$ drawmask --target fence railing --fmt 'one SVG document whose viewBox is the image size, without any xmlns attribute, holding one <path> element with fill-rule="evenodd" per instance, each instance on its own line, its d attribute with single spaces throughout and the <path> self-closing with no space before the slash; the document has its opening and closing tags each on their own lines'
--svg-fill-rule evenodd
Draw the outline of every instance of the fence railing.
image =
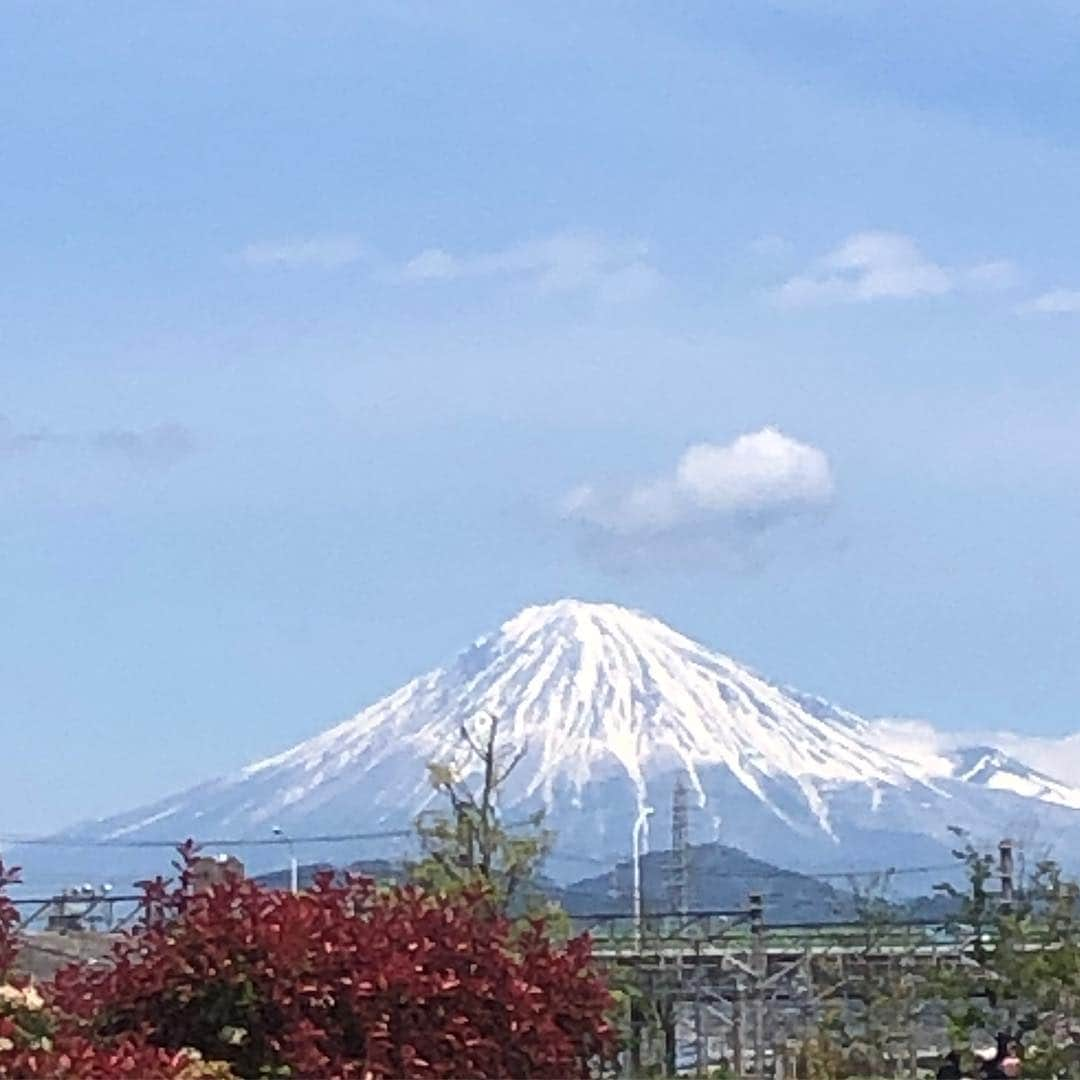
<svg viewBox="0 0 1080 1080">
<path fill-rule="evenodd" d="M 144 909 L 144 899 L 141 894 L 120 895 L 104 890 L 75 889 L 63 891 L 50 897 L 21 897 L 11 899 L 20 916 L 19 926 L 23 931 L 48 930 L 64 932 L 80 932 L 89 931 L 114 932 L 122 929 L 136 920 Z"/>
</svg>

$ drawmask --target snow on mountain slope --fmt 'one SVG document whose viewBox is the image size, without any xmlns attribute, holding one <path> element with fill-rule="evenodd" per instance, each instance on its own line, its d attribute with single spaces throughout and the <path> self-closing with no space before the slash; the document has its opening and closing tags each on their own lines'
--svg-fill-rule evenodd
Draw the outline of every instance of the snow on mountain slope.
<svg viewBox="0 0 1080 1080">
<path fill-rule="evenodd" d="M 509 819 L 542 806 L 558 835 L 561 858 L 603 862 L 627 853 L 632 822 L 645 804 L 658 808 L 652 827 L 654 846 L 665 843 L 671 789 L 684 776 L 695 791 L 694 840 L 720 839 L 784 866 L 882 857 L 883 842 L 891 859 L 941 857 L 948 824 L 992 823 L 1037 799 L 1050 811 L 1080 806 L 1080 793 L 1042 783 L 1022 790 L 1020 774 L 998 765 L 993 777 L 960 778 L 961 766 L 935 754 L 908 755 L 882 748 L 867 722 L 820 699 L 778 686 L 648 616 L 612 605 L 567 600 L 526 609 L 445 665 L 419 677 L 340 725 L 238 772 L 131 813 L 79 826 L 66 835 L 121 840 L 198 836 L 266 837 L 275 824 L 298 836 L 349 831 L 406 830 L 433 798 L 425 764 L 437 760 L 468 768 L 459 728 L 484 716 L 498 716 L 502 737 L 527 751 L 508 788 L 503 806 Z M 1070 808 L 1059 829 L 1080 820 Z M 388 837 L 386 850 L 400 850 L 402 840 Z"/>
<path fill-rule="evenodd" d="M 1080 791 L 1027 766 L 997 748 L 989 746 L 977 746 L 960 749 L 949 756 L 954 766 L 954 776 L 957 780 L 995 790 L 1012 792 L 1021 796 L 1076 810 L 1080 809 Z"/>
<path fill-rule="evenodd" d="M 870 722 L 868 733 L 873 743 L 884 750 L 920 760 L 935 758 L 951 772 L 953 766 L 948 760 L 956 753 L 975 746 L 1006 754 L 1022 770 L 1033 770 L 1043 778 L 1070 791 L 1080 790 L 1080 733 L 1060 737 L 1028 735 L 1005 731 L 949 732 L 937 729 L 927 721 L 909 718 L 881 717 Z"/>
<path fill-rule="evenodd" d="M 500 731 L 514 746 L 528 745 L 528 757 L 516 780 L 519 797 L 540 796 L 548 807 L 567 788 L 576 793 L 599 777 L 619 772 L 645 797 L 648 774 L 659 769 L 682 768 L 700 793 L 700 766 L 715 764 L 726 766 L 748 790 L 764 799 L 761 782 L 766 777 L 789 776 L 814 800 L 817 782 L 900 783 L 920 772 L 913 764 L 881 752 L 860 738 L 860 720 L 819 703 L 809 710 L 801 699 L 772 685 L 720 654 L 712 653 L 654 619 L 610 605 L 567 602 L 527 609 L 505 624 L 498 634 L 479 640 L 448 667 L 434 671 L 321 736 L 245 770 L 245 777 L 256 777 L 268 771 L 301 770 L 310 780 L 292 786 L 283 794 L 283 807 L 336 777 L 370 771 L 408 745 L 419 761 L 453 758 L 461 748 L 460 725 L 484 714 L 500 718 Z"/>
</svg>

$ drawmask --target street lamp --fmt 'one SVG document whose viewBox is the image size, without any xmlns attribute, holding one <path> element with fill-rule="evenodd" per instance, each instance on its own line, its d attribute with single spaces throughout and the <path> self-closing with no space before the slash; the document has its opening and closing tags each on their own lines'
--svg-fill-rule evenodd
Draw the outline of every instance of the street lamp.
<svg viewBox="0 0 1080 1080">
<path fill-rule="evenodd" d="M 642 805 L 634 824 L 632 835 L 633 875 L 633 908 L 636 942 L 639 952 L 642 945 L 643 917 L 641 851 L 642 843 L 642 835 L 647 826 L 648 819 L 654 812 L 654 807 Z"/>
<path fill-rule="evenodd" d="M 115 903 L 112 898 L 113 885 L 107 882 L 101 885 L 101 891 L 105 904 L 107 913 L 106 918 L 106 925 L 107 929 L 111 930 L 113 926 L 115 913 Z"/>
<path fill-rule="evenodd" d="M 298 862 L 295 853 L 293 842 L 290 836 L 279 826 L 274 826 L 272 831 L 275 836 L 281 838 L 287 846 L 290 854 L 290 890 L 293 895 L 297 895 L 299 891 L 298 870 Z"/>
</svg>

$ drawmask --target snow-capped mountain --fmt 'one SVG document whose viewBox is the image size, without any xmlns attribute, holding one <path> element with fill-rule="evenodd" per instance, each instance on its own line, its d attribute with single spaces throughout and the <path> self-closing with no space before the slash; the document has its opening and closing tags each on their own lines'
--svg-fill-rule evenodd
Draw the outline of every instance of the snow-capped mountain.
<svg viewBox="0 0 1080 1080">
<path fill-rule="evenodd" d="M 612 605 L 567 600 L 526 609 L 455 657 L 338 725 L 284 752 L 145 808 L 71 829 L 66 837 L 132 842 L 191 836 L 267 838 L 275 825 L 296 837 L 342 833 L 409 831 L 416 814 L 433 803 L 426 765 L 434 761 L 453 763 L 467 776 L 471 767 L 460 726 L 498 717 L 500 738 L 526 752 L 507 787 L 502 810 L 511 822 L 542 806 L 559 842 L 550 870 L 563 879 L 582 875 L 582 864 L 611 864 L 630 850 L 632 825 L 641 810 L 651 805 L 650 839 L 654 848 L 668 845 L 671 792 L 680 777 L 692 791 L 692 840 L 721 840 L 779 865 L 808 868 L 946 860 L 950 825 L 968 826 L 989 837 L 1038 823 L 1043 838 L 1062 838 L 1080 828 L 1080 791 L 1048 779 L 988 749 L 953 755 L 907 755 L 880 746 L 868 721 L 814 697 L 777 685 L 644 614 Z M 404 837 L 346 845 L 342 856 L 400 854 Z M 329 857 L 324 847 L 309 854 Z"/>
<path fill-rule="evenodd" d="M 947 756 L 953 766 L 952 775 L 957 780 L 989 789 L 1008 792 L 1075 810 L 1080 810 L 1080 791 L 1025 764 L 1001 750 L 991 746 L 973 746 L 953 752 Z"/>
<path fill-rule="evenodd" d="M 1033 774 L 1052 785 L 1063 785 L 1068 792 L 1080 789 L 1080 733 L 1056 737 L 996 730 L 961 733 L 941 730 L 924 720 L 910 718 L 883 717 L 872 720 L 869 731 L 876 746 L 905 757 L 948 759 L 957 764 L 956 753 L 976 755 L 994 753 L 1007 757 L 1010 770 L 1022 775 Z"/>
</svg>

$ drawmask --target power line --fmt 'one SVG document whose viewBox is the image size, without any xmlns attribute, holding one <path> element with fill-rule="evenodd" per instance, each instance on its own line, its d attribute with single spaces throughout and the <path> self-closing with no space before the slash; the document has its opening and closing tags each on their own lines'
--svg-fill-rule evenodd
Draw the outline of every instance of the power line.
<svg viewBox="0 0 1080 1080">
<path fill-rule="evenodd" d="M 557 861 L 563 861 L 576 862 L 600 866 L 607 868 L 612 866 L 611 860 L 605 860 L 596 856 L 585 855 L 581 853 L 569 852 L 561 850 L 554 850 L 548 853 L 547 858 Z"/>
<path fill-rule="evenodd" d="M 410 838 L 416 834 L 412 828 L 382 831 L 283 837 L 251 838 L 212 838 L 196 841 L 200 847 L 214 846 L 243 847 L 272 846 L 283 847 L 289 844 L 321 844 L 365 840 Z M 10 836 L 0 836 L 0 843 L 16 846 L 64 847 L 80 849 L 146 849 L 176 848 L 186 841 L 174 840 L 127 840 L 107 839 L 97 840 L 59 837 L 25 838 Z"/>
<path fill-rule="evenodd" d="M 925 865 L 838 869 L 834 866 L 818 868 L 786 868 L 775 867 L 759 870 L 734 870 L 722 869 L 718 872 L 726 879 L 749 880 L 807 877 L 817 879 L 834 879 L 839 880 L 855 877 L 911 875 L 930 873 L 938 873 L 962 869 L 962 865 L 958 862 Z M 595 856 L 563 851 L 554 851 L 548 858 L 585 862 L 611 868 L 612 863 Z M 618 859 L 616 865 L 629 865 L 629 860 L 624 857 Z M 653 851 L 652 856 L 663 854 Z"/>
<path fill-rule="evenodd" d="M 845 869 L 825 868 L 770 869 L 737 871 L 725 870 L 724 877 L 756 881 L 803 876 L 823 880 L 845 880 L 856 877 L 913 875 L 944 872 L 961 869 L 957 862 L 913 866 L 869 867 Z M 176 849 L 183 842 L 174 840 L 97 840 L 66 838 L 19 838 L 0 835 L 0 842 L 19 846 L 60 847 L 83 850 L 136 849 Z M 415 837 L 414 830 L 385 830 L 377 831 L 290 837 L 293 845 L 313 845 L 385 839 L 406 839 Z M 197 841 L 199 847 L 286 847 L 290 841 L 283 838 L 213 838 Z M 555 861 L 571 861 L 606 867 L 613 865 L 600 857 L 557 849 L 547 856 Z"/>
<path fill-rule="evenodd" d="M 853 877 L 865 877 L 879 875 L 887 877 L 892 876 L 947 872 L 945 871 L 963 869 L 958 862 L 931 865 L 900 867 L 886 867 L 840 870 L 818 870 L 812 869 L 780 870 L 765 872 L 759 875 L 747 874 L 746 877 L 760 877 L 765 878 L 787 876 L 794 874 L 819 879 L 845 879 Z"/>
<path fill-rule="evenodd" d="M 219 838 L 195 839 L 200 847 L 215 846 L 252 847 L 306 844 L 323 844 L 367 840 L 416 838 L 416 828 L 406 828 L 352 833 L 278 836 L 250 838 Z M 26 837 L 0 834 L 0 843 L 16 846 L 65 847 L 80 849 L 114 848 L 118 849 L 167 848 L 175 849 L 187 841 L 188 837 L 182 839 L 126 840 L 113 838 L 95 839 L 58 836 L 46 837 Z M 503 827 L 512 829 L 526 827 L 533 823 L 527 819 L 522 821 L 508 823 Z"/>
<path fill-rule="evenodd" d="M 848 880 L 852 878 L 905 876 L 947 872 L 960 869 L 958 862 L 925 865 L 837 869 L 833 867 L 784 869 L 773 867 L 767 869 L 739 871 L 724 870 L 724 877 L 752 881 L 803 876 L 821 880 Z M 384 830 L 303 836 L 245 838 L 241 837 L 213 838 L 197 841 L 199 847 L 248 848 L 282 848 L 290 845 L 316 845 L 392 839 L 414 839 L 416 834 L 414 829 L 389 829 Z M 175 850 L 184 842 L 173 839 L 140 840 L 71 838 L 67 837 L 24 837 L 0 835 L 0 843 L 24 847 L 52 847 L 82 850 Z M 608 868 L 613 864 L 598 856 L 556 848 L 547 857 L 555 861 L 576 862 Z M 529 822 L 515 822 L 506 827 L 522 827 Z M 616 865 L 627 860 L 616 860 Z"/>
</svg>

